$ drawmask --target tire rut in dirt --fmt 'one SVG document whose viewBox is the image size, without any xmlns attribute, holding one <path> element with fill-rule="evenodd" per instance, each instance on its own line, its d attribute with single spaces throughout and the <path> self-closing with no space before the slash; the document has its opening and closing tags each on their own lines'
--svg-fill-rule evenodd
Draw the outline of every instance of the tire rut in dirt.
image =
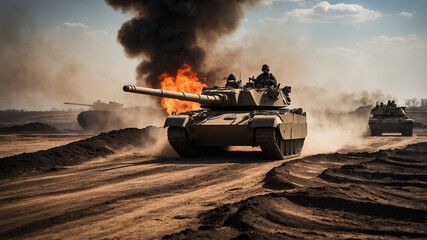
<svg viewBox="0 0 427 240">
<path fill-rule="evenodd" d="M 399 150 L 384 150 L 373 153 L 327 154 L 316 155 L 288 162 L 272 170 L 264 180 L 267 186 L 284 190 L 283 192 L 251 197 L 240 202 L 220 207 L 199 215 L 202 226 L 195 230 L 186 230 L 176 234 L 167 236 L 168 239 L 216 238 L 224 236 L 228 239 L 278 239 L 289 238 L 306 239 L 313 238 L 330 239 L 355 238 L 368 239 L 389 238 L 393 239 L 408 238 L 427 238 L 425 226 L 427 219 L 427 203 L 425 195 L 425 180 L 427 163 L 425 159 L 427 152 L 427 142 L 407 146 Z M 306 171 L 310 171 L 320 168 L 317 174 L 309 179 L 293 175 L 295 173 L 302 174 Z M 338 180 L 332 181 L 324 176 L 331 176 Z"/>
<path fill-rule="evenodd" d="M 166 173 L 179 171 L 183 171 L 197 167 L 198 166 L 165 166 L 163 167 L 157 167 L 157 168 L 140 171 L 130 174 L 125 174 L 93 182 L 86 182 L 83 184 L 85 186 L 74 186 L 77 185 L 82 185 L 77 183 L 73 185 L 72 183 L 70 188 L 61 190 L 51 191 L 40 193 L 29 192 L 28 195 L 18 196 L 20 197 L 14 197 L 4 198 L 0 199 L 0 205 L 3 204 L 26 199 L 29 198 L 34 198 L 51 196 L 55 196 L 63 194 L 68 194 L 91 189 L 112 184 L 114 184 L 150 175 Z M 27 188 L 29 184 L 39 185 L 39 183 L 35 184 L 31 182 L 26 182 Z M 63 184 L 67 187 L 68 185 Z M 72 182 L 72 180 L 69 181 Z"/>
<path fill-rule="evenodd" d="M 229 166 L 225 167 L 220 171 L 215 171 L 200 173 L 202 174 L 180 181 L 173 181 L 167 184 L 159 186 L 153 186 L 152 188 L 126 193 L 122 196 L 104 200 L 103 202 L 57 215 L 33 221 L 12 229 L 2 232 L 0 231 L 0 239 L 5 238 L 10 238 L 21 237 L 41 231 L 63 223 L 74 221 L 99 214 L 101 214 L 115 209 L 114 204 L 120 201 L 137 199 L 149 197 L 152 198 L 166 193 L 169 194 L 181 194 L 228 181 L 235 178 L 230 175 L 230 171 L 241 168 L 244 166 L 234 165 Z"/>
</svg>

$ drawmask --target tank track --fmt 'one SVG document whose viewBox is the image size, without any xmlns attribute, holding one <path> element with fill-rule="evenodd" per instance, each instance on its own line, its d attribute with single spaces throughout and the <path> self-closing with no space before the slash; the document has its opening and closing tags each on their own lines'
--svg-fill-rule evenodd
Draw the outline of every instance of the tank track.
<svg viewBox="0 0 427 240">
<path fill-rule="evenodd" d="M 195 148 L 191 146 L 186 129 L 181 127 L 169 127 L 167 132 L 168 136 L 168 140 L 171 145 L 180 156 L 184 158 L 192 158 L 197 156 L 197 152 Z"/>
<path fill-rule="evenodd" d="M 261 148 L 264 154 L 270 159 L 282 159 L 297 156 L 299 155 L 303 146 L 304 139 L 299 139 L 283 140 L 280 135 L 280 134 L 276 128 L 257 128 L 255 132 L 255 137 L 258 144 Z"/>
<path fill-rule="evenodd" d="M 413 136 L 413 126 L 411 125 L 405 125 L 403 130 L 402 132 L 402 136 Z"/>
<path fill-rule="evenodd" d="M 261 148 L 266 157 L 270 159 L 282 159 L 297 156 L 299 155 L 303 146 L 304 139 L 299 139 L 283 140 L 280 135 L 280 134 L 276 128 L 257 128 L 255 132 L 255 137 L 258 144 Z M 198 147 L 192 146 L 189 140 L 188 134 L 185 128 L 179 127 L 168 127 L 168 139 L 170 144 L 181 157 L 186 158 L 192 158 L 196 157 L 202 153 L 203 148 L 199 149 Z"/>
</svg>

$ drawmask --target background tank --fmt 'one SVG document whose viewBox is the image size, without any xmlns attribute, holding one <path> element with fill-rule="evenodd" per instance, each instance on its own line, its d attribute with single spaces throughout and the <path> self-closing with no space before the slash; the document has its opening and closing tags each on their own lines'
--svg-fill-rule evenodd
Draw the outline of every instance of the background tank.
<svg viewBox="0 0 427 240">
<path fill-rule="evenodd" d="M 396 104 L 392 103 L 389 102 L 386 106 L 382 102 L 379 106 L 378 103 L 371 111 L 372 116 L 369 120 L 369 125 L 370 131 L 372 136 L 380 136 L 384 133 L 400 133 L 404 136 L 412 136 L 413 130 L 414 120 L 409 118 L 406 114 L 405 107 L 397 107 Z"/>
<path fill-rule="evenodd" d="M 251 80 L 243 87 L 238 84 L 226 84 L 226 87 L 220 87 L 204 88 L 202 94 L 192 94 L 139 87 L 128 85 L 123 87 L 124 91 L 163 97 L 173 98 L 188 101 L 199 102 L 204 110 L 189 111 L 167 117 L 164 126 L 168 128 L 168 141 L 181 157 L 195 157 L 206 150 L 219 149 L 229 146 L 260 146 L 266 157 L 273 159 L 282 159 L 286 156 L 297 155 L 301 152 L 307 132 L 306 113 L 301 109 L 288 109 L 290 102 L 289 94 L 292 87 L 264 86 L 255 88 Z"/>
<path fill-rule="evenodd" d="M 64 103 L 72 105 L 86 106 L 91 108 L 94 110 L 83 111 L 77 116 L 77 120 L 80 126 L 84 129 L 90 131 L 107 131 L 124 128 L 131 127 L 142 127 L 150 124 L 153 119 L 153 115 L 148 118 L 141 118 L 141 114 L 149 112 L 158 112 L 158 110 L 151 107 L 123 107 L 123 104 L 111 101 L 107 103 L 102 102 L 99 100 L 92 104 L 70 103 Z"/>
<path fill-rule="evenodd" d="M 120 117 L 115 113 L 123 109 L 123 104 L 111 101 L 108 103 L 100 102 L 102 101 L 98 100 L 92 104 L 72 103 L 68 102 L 64 102 L 64 104 L 72 105 L 85 106 L 92 108 L 94 110 L 85 111 L 81 112 L 77 117 L 77 121 L 82 128 L 86 130 L 95 131 L 109 130 L 112 126 L 116 126 L 120 125 L 121 121 Z"/>
</svg>

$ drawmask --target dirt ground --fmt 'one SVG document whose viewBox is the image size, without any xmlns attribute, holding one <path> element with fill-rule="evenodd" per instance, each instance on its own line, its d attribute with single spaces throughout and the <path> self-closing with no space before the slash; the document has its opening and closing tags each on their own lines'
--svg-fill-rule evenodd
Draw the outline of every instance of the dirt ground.
<svg viewBox="0 0 427 240">
<path fill-rule="evenodd" d="M 188 229 L 195 230 L 202 225 L 200 215 L 210 210 L 247 199 L 254 196 L 273 193 L 280 193 L 284 191 L 263 187 L 264 180 L 268 172 L 286 162 L 302 159 L 303 157 L 278 161 L 258 160 L 263 158 L 260 151 L 253 152 L 242 147 L 219 158 L 183 159 L 175 157 L 149 157 L 157 154 L 154 149 L 133 149 L 124 151 L 75 166 L 62 167 L 53 171 L 32 176 L 22 177 L 13 180 L 7 179 L 0 180 L 0 238 L 63 239 L 115 238 L 128 239 L 156 239 Z M 427 141 L 427 136 L 421 131 L 413 137 L 388 136 L 378 137 L 366 137 L 363 146 L 352 149 L 342 149 L 342 152 L 361 151 L 375 151 L 379 149 L 400 148 L 410 144 Z M 313 166 L 301 160 L 301 166 L 312 173 L 305 178 L 315 177 L 324 170 L 325 166 Z M 166 146 L 165 152 L 172 150 Z"/>
<path fill-rule="evenodd" d="M 319 154 L 286 162 L 268 172 L 264 180 L 264 187 L 283 191 L 262 195 L 254 196 L 236 203 L 219 207 L 198 216 L 202 225 L 196 230 L 187 230 L 168 236 L 167 239 L 409 239 L 427 239 L 427 197 L 425 193 L 427 178 L 426 169 L 427 142 L 410 145 L 402 149 L 386 150 L 370 153 L 365 152 L 344 154 Z"/>
<path fill-rule="evenodd" d="M 27 152 L 28 153 L 42 150 L 46 150 L 55 147 L 60 146 L 76 141 L 88 138 L 93 134 L 81 134 L 67 133 L 65 134 L 0 134 L 0 158 L 11 156 Z"/>
</svg>

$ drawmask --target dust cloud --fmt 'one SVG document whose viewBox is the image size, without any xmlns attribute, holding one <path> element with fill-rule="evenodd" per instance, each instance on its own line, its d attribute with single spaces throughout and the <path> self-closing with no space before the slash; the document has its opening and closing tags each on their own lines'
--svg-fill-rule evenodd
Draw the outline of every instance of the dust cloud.
<svg viewBox="0 0 427 240">
<path fill-rule="evenodd" d="M 89 129 L 87 130 L 98 132 L 100 131 L 105 132 L 127 128 L 145 128 L 149 126 L 153 126 L 158 127 L 163 126 L 165 118 L 167 117 L 166 111 L 160 107 L 128 107 L 121 110 L 113 111 L 106 111 L 96 114 L 97 117 L 93 118 L 93 125 L 95 129 Z M 153 146 L 156 150 L 159 146 Z M 102 117 L 102 120 L 98 119 L 98 117 Z M 153 149 L 149 150 L 153 152 Z M 149 154 L 150 156 L 153 154 Z"/>
<path fill-rule="evenodd" d="M 299 60 L 299 56 L 293 54 L 284 49 L 277 46 L 287 45 L 287 40 L 274 38 L 267 38 L 265 33 L 261 33 L 239 36 L 235 34 L 221 38 L 215 45 L 207 45 L 200 43 L 203 48 L 210 49 L 206 54 L 206 58 L 201 68 L 201 72 L 210 73 L 208 80 L 209 86 L 216 85 L 225 86 L 223 79 L 232 73 L 239 79 L 241 78 L 243 85 L 247 82 L 249 77 L 255 77 L 261 73 L 261 67 L 265 62 L 270 66 L 271 72 L 275 75 L 282 87 L 285 85 L 292 85 L 300 80 L 309 78 L 305 71 L 306 66 Z"/>
<path fill-rule="evenodd" d="M 363 136 L 368 134 L 368 119 L 370 115 L 370 106 L 375 104 L 378 101 L 384 101 L 391 98 L 380 91 L 370 92 L 364 91 L 357 93 L 347 93 L 338 91 L 332 88 L 314 87 L 305 86 L 293 89 L 294 107 L 302 107 L 307 113 L 308 134 L 302 153 L 303 155 L 334 152 L 362 146 L 363 140 Z"/>
<path fill-rule="evenodd" d="M 64 55 L 61 49 L 57 48 L 50 42 L 42 38 L 34 37 L 34 33 L 37 29 L 31 24 L 31 19 L 27 16 L 26 9 L 21 6 L 12 6 L 12 9 L 4 9 L 0 11 L 0 57 L 0 83 L 3 87 L 0 90 L 0 109 L 11 108 L 16 108 L 24 106 L 30 108 L 40 108 L 51 105 L 52 102 L 58 102 L 62 103 L 63 96 L 73 96 L 77 99 L 82 99 L 81 93 L 84 92 L 79 86 L 85 86 L 88 81 L 87 76 L 89 75 L 86 67 Z"/>
<path fill-rule="evenodd" d="M 152 145 L 148 146 L 147 146 L 137 151 L 137 153 L 145 156 L 149 156 L 159 158 L 175 158 L 179 157 L 179 156 L 168 142 L 167 133 L 166 129 L 158 127 L 156 128 L 149 128 L 149 132 L 148 133 L 149 137 L 155 139 L 154 143 Z"/>
<path fill-rule="evenodd" d="M 142 96 L 122 93 L 120 81 L 126 80 L 126 76 L 121 75 L 123 69 L 117 71 L 118 67 L 106 68 L 111 58 L 106 58 L 105 62 L 95 61 L 87 50 L 84 56 L 81 52 L 96 46 L 95 52 L 102 46 L 107 46 L 107 43 L 93 42 L 93 40 L 77 32 L 69 32 L 59 29 L 64 36 L 59 39 L 49 39 L 44 36 L 39 26 L 34 23 L 34 17 L 31 13 L 28 4 L 8 2 L 0 12 L 0 84 L 4 87 L 0 87 L 0 109 L 46 110 L 72 108 L 76 109 L 93 110 L 87 107 L 63 105 L 63 102 L 73 102 L 91 104 L 98 99 L 104 102 L 115 100 L 122 95 L 126 98 L 121 103 L 127 104 L 125 109 L 117 111 L 110 111 L 99 115 L 109 115 L 102 119 L 91 119 L 95 122 L 102 122 L 100 128 L 108 130 L 118 129 L 126 127 L 145 127 L 149 125 L 162 125 L 166 112 L 160 107 L 158 102 Z M 153 106 L 145 108 L 126 108 L 132 106 Z"/>
<path fill-rule="evenodd" d="M 355 118 L 345 114 L 339 115 L 330 113 L 331 115 L 324 113 L 313 113 L 307 110 L 308 112 L 307 118 L 308 130 L 308 134 L 306 138 L 304 147 L 302 151 L 302 155 L 305 155 L 321 153 L 335 152 L 342 149 L 352 147 L 361 146 L 363 142 L 363 136 L 366 132 L 368 128 L 367 119 Z"/>
</svg>

